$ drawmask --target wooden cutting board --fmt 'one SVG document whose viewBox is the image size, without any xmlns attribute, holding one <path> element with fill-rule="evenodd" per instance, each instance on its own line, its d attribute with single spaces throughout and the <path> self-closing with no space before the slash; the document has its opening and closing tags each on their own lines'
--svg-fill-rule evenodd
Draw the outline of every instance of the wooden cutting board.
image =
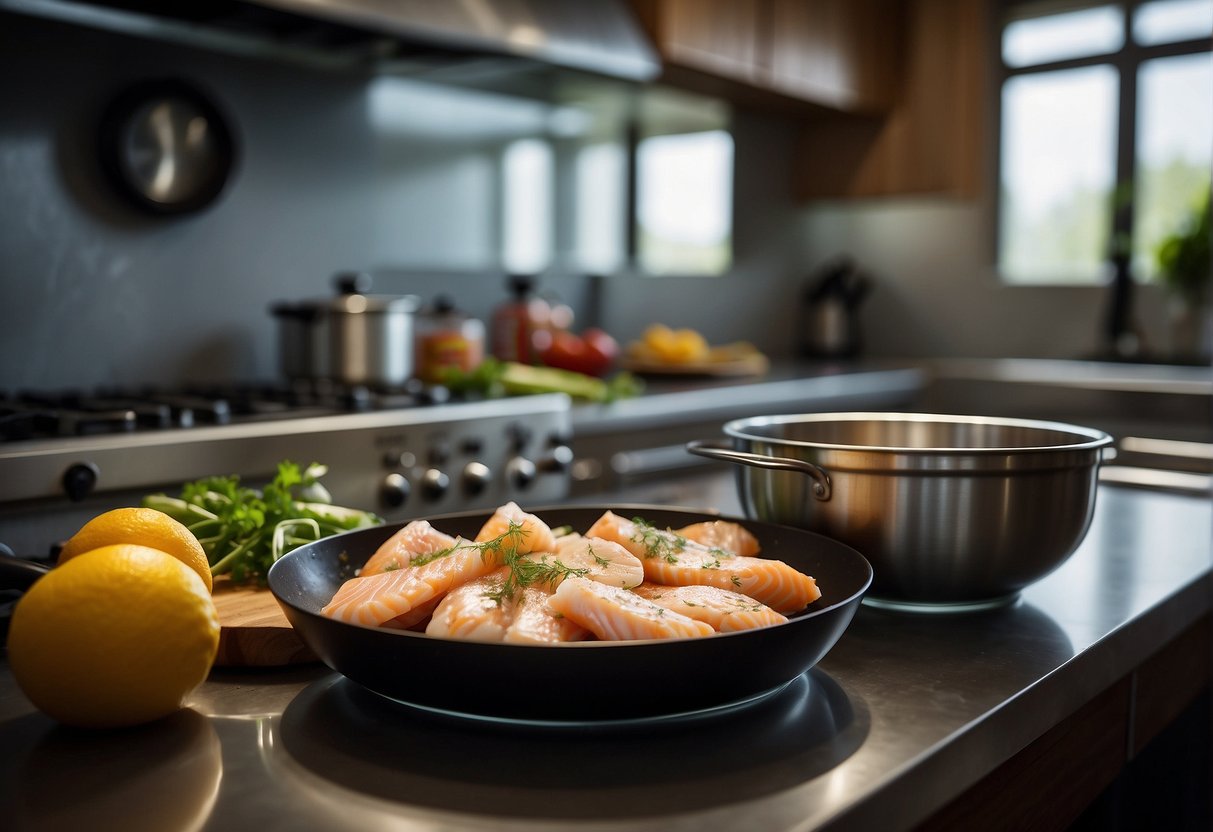
<svg viewBox="0 0 1213 832">
<path fill-rule="evenodd" d="M 213 598 L 221 624 L 220 642 L 215 666 L 265 667 L 293 665 L 319 661 L 303 643 L 286 618 L 276 600 L 268 589 L 235 585 L 221 575 L 214 580 Z"/>
</svg>

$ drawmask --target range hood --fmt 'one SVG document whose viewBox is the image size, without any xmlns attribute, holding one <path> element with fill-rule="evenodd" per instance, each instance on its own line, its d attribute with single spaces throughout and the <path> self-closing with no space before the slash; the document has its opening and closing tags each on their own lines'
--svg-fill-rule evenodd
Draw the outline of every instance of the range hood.
<svg viewBox="0 0 1213 832">
<path fill-rule="evenodd" d="M 379 69 L 444 66 L 480 59 L 509 60 L 534 66 L 559 67 L 638 83 L 653 80 L 660 72 L 660 60 L 625 0 L 376 0 L 184 0 L 166 3 L 161 0 L 0 0 L 2 9 L 148 36 L 190 40 L 208 45 L 310 57 L 314 62 L 338 64 L 363 63 Z"/>
</svg>

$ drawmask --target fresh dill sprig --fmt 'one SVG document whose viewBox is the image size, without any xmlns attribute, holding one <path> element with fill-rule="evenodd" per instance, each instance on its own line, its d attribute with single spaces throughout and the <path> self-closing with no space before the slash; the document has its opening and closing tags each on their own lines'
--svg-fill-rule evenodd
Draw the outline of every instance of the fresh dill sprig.
<svg viewBox="0 0 1213 832">
<path fill-rule="evenodd" d="M 473 542 L 461 539 L 451 546 L 430 553 L 418 555 L 410 558 L 409 566 L 421 566 L 463 550 L 477 551 L 481 554 L 482 560 L 487 560 L 488 553 L 493 552 L 502 553 L 506 546 L 506 541 L 512 541 L 513 545 L 508 547 L 508 551 L 516 551 L 519 542 L 528 535 L 529 531 L 520 524 L 510 520 L 506 531 L 494 538 L 481 542 Z"/>
<path fill-rule="evenodd" d="M 638 532 L 630 539 L 644 546 L 646 557 L 660 557 L 669 563 L 676 564 L 679 560 L 677 555 L 685 549 L 687 544 L 687 539 L 669 530 L 663 531 L 658 529 L 649 522 L 639 517 L 633 517 L 632 521 Z"/>
<path fill-rule="evenodd" d="M 596 564 L 604 569 L 611 566 L 611 561 L 601 556 L 594 552 L 592 545 L 587 545 L 587 551 L 593 558 Z"/>
<path fill-rule="evenodd" d="M 486 597 L 490 598 L 499 604 L 504 600 L 513 598 L 518 589 L 538 583 L 543 584 L 555 584 L 569 577 L 583 577 L 588 573 L 589 569 L 568 567 L 558 560 L 550 562 L 533 560 L 519 554 L 514 549 L 504 553 L 505 565 L 510 569 L 501 586 L 496 590 L 486 593 Z"/>
</svg>

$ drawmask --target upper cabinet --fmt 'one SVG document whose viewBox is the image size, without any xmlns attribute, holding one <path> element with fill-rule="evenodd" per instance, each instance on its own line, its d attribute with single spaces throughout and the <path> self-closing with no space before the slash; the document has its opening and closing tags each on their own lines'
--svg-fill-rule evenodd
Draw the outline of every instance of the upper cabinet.
<svg viewBox="0 0 1213 832">
<path fill-rule="evenodd" d="M 986 3 L 982 0 L 631 0 L 662 56 L 664 82 L 724 97 L 737 104 L 793 114 L 803 131 L 799 170 L 794 173 L 797 195 L 806 199 L 912 194 L 975 195 L 980 190 L 982 105 L 986 77 Z"/>
<path fill-rule="evenodd" d="M 900 0 L 768 0 L 770 59 L 770 86 L 778 92 L 845 112 L 860 113 L 883 113 L 893 105 L 898 90 L 903 4 Z"/>
<path fill-rule="evenodd" d="M 740 103 L 809 111 L 817 107 L 859 112 L 881 111 L 892 103 L 896 86 L 898 31 L 903 0 L 635 0 L 631 3 L 654 40 L 664 64 L 663 81 L 727 97 Z"/>
</svg>

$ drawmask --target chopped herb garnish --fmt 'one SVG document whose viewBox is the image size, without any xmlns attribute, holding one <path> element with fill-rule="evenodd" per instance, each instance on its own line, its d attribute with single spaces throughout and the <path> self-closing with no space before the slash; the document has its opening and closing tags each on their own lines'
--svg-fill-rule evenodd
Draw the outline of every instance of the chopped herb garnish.
<svg viewBox="0 0 1213 832">
<path fill-rule="evenodd" d="M 594 551 L 592 546 L 587 546 L 587 551 L 593 558 L 597 565 L 603 568 L 607 568 L 611 565 L 611 561 L 598 555 Z"/>
<path fill-rule="evenodd" d="M 519 588 L 537 583 L 556 584 L 568 577 L 584 577 L 589 570 L 568 567 L 558 560 L 551 562 L 531 560 L 517 554 L 515 549 L 508 549 L 503 552 L 505 564 L 510 570 L 500 589 L 485 594 L 499 604 L 506 599 L 512 599 Z"/>
<path fill-rule="evenodd" d="M 742 586 L 742 582 L 739 576 L 735 575 L 731 575 L 731 581 L 735 586 L 739 588 Z"/>
<path fill-rule="evenodd" d="M 659 530 L 647 521 L 639 517 L 634 517 L 632 521 L 638 532 L 630 539 L 644 546 L 646 557 L 660 557 L 672 564 L 678 563 L 677 553 L 682 552 L 686 547 L 687 539 L 669 530 L 663 531 Z"/>
</svg>

